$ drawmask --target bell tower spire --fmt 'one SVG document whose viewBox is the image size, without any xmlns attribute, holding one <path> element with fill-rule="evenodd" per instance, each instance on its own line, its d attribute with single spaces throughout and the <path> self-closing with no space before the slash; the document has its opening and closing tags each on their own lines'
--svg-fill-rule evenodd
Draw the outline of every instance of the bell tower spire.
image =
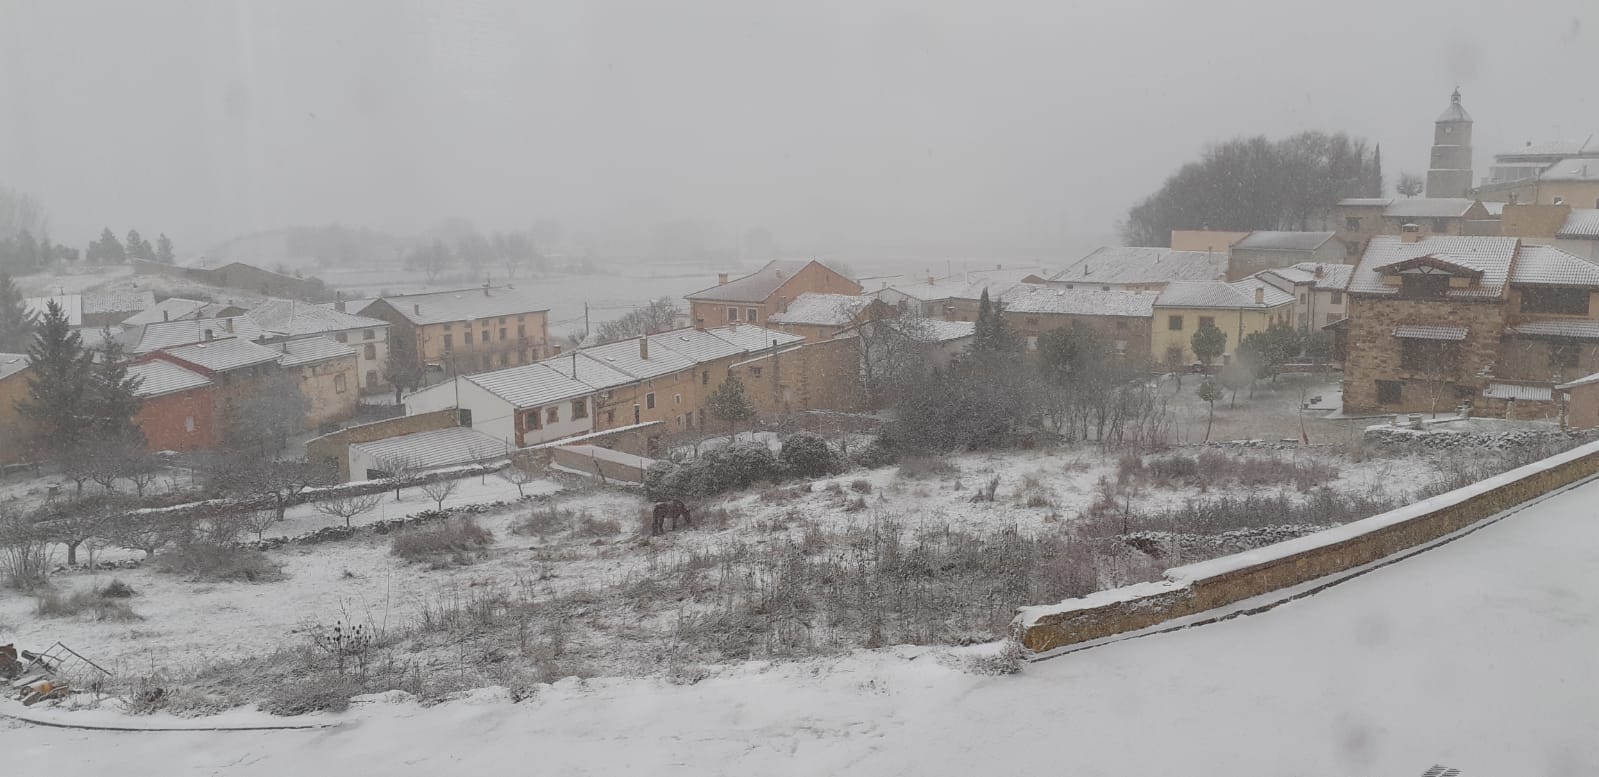
<svg viewBox="0 0 1599 777">
<path fill-rule="evenodd" d="M 1435 122 L 1435 131 L 1426 185 L 1426 196 L 1432 198 L 1453 198 L 1466 197 L 1472 188 L 1473 177 L 1471 140 L 1473 121 L 1462 105 L 1458 85 L 1451 95 L 1451 103 Z"/>
</svg>

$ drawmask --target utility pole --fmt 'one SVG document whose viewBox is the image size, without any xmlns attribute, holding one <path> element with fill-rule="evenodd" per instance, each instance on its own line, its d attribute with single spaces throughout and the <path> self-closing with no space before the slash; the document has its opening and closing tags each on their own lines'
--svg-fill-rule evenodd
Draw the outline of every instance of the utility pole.
<svg viewBox="0 0 1599 777">
<path fill-rule="evenodd" d="M 584 304 L 584 335 L 586 340 L 587 335 L 591 332 L 589 312 L 589 303 L 585 301 Z"/>
</svg>

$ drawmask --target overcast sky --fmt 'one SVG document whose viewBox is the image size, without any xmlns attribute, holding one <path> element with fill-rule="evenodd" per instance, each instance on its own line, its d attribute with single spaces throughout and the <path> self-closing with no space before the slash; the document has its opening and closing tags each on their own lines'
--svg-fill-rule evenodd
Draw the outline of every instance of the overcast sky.
<svg viewBox="0 0 1599 777">
<path fill-rule="evenodd" d="M 1005 253 L 1068 246 L 1111 235 L 1117 217 L 1209 142 L 1242 134 L 1340 128 L 1381 143 L 1390 185 L 1401 170 L 1424 171 L 1432 123 L 1458 82 L 1476 122 L 1478 174 L 1492 153 L 1530 140 L 1599 133 L 1599 3 L 1592 0 L 1456 0 L 1452 2 L 1195 0 L 1102 3 L 905 0 L 650 0 L 371 2 L 0 0 L 0 183 L 34 194 L 49 210 L 57 239 L 83 243 L 103 226 L 167 232 L 189 247 L 261 228 L 339 222 L 412 234 L 448 217 L 465 217 L 484 228 L 523 227 L 547 217 L 597 230 L 639 228 L 675 218 L 702 219 L 731 234 L 765 224 L 789 250 Z"/>
</svg>

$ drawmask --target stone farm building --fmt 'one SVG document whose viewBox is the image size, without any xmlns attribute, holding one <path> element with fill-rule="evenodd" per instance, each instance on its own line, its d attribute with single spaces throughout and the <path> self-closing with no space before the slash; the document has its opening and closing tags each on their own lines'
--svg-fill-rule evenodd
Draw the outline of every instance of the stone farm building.
<svg viewBox="0 0 1599 777">
<path fill-rule="evenodd" d="M 1016 332 L 1023 337 L 1029 350 L 1036 349 L 1039 336 L 1056 329 L 1083 327 L 1092 328 L 1122 358 L 1131 364 L 1148 365 L 1151 361 L 1151 324 L 1158 293 L 1118 289 L 1070 288 L 1054 285 L 1024 283 L 1014 287 L 1003 296 L 1004 314 Z"/>
<path fill-rule="evenodd" d="M 712 327 L 740 323 L 760 325 L 766 323 L 772 315 L 779 313 L 802 294 L 837 294 L 857 296 L 862 292 L 860 285 L 818 261 L 810 260 L 773 260 L 754 273 L 732 280 L 724 273 L 718 276 L 718 285 L 689 294 L 686 298 L 690 305 L 690 318 L 696 327 Z"/>
<path fill-rule="evenodd" d="M 1185 281 L 1221 281 L 1227 277 L 1228 254 L 1224 252 L 1178 251 L 1168 248 L 1111 246 L 1098 249 L 1050 277 L 1047 282 L 1069 288 L 1097 288 L 1103 290 L 1160 291 L 1167 283 Z"/>
<path fill-rule="evenodd" d="M 389 338 L 390 358 L 408 358 L 426 369 L 435 379 L 530 364 L 551 354 L 547 309 L 539 305 L 529 293 L 510 287 L 486 286 L 472 289 L 387 296 L 368 303 L 360 311 L 360 316 L 390 323 Z"/>
<path fill-rule="evenodd" d="M 327 307 L 289 300 L 272 300 L 248 311 L 245 315 L 260 328 L 262 342 L 274 342 L 322 338 L 349 345 L 357 357 L 355 373 L 358 388 L 361 393 L 377 393 L 385 390 L 387 385 L 383 377 L 387 363 L 389 323 L 383 320 L 350 314 Z"/>
</svg>

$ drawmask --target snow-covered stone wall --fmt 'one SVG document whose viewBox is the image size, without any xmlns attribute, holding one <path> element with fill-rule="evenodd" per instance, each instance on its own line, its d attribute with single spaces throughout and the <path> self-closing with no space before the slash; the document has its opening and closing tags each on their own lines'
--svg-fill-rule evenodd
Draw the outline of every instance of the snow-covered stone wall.
<svg viewBox="0 0 1599 777">
<path fill-rule="evenodd" d="M 1599 473 L 1599 443 L 1591 443 L 1459 489 L 1383 514 L 1253 550 L 1167 570 L 1162 580 L 1099 592 L 1057 604 L 1021 608 L 1014 625 L 1025 647 L 1038 653 L 1131 632 L 1348 571 L 1399 552 L 1433 541 L 1528 501 Z"/>
</svg>

